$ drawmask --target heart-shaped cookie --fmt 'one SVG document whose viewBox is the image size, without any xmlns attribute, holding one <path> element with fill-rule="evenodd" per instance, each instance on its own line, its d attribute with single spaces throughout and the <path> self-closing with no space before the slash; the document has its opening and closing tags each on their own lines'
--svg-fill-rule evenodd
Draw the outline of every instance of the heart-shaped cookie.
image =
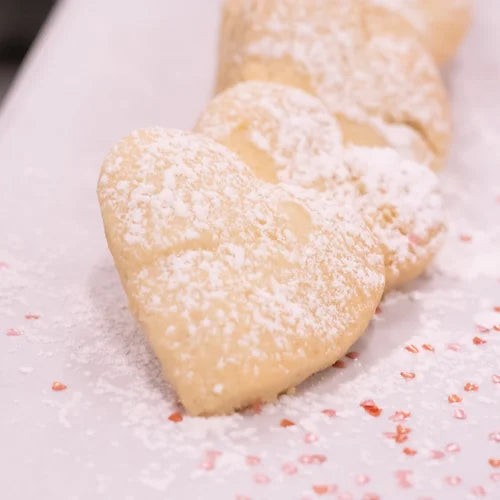
<svg viewBox="0 0 500 500">
<path fill-rule="evenodd" d="M 451 124 L 446 93 L 434 60 L 411 30 L 398 29 L 391 23 L 382 25 L 364 0 L 226 0 L 221 34 L 218 91 L 224 90 L 242 81 L 253 80 L 270 81 L 300 88 L 320 98 L 331 113 L 355 124 L 370 121 L 377 130 L 379 137 L 412 159 L 428 162 L 433 168 L 438 168 L 444 161 L 450 142 Z"/>
<path fill-rule="evenodd" d="M 235 154 L 211 139 L 200 135 L 156 128 L 138 131 L 116 144 L 105 160 L 97 188 L 108 242 L 133 312 L 143 326 L 165 373 L 188 412 L 194 415 L 224 414 L 258 401 L 271 401 L 284 391 L 337 360 L 364 331 L 380 299 L 384 286 L 383 257 L 371 232 L 345 206 L 337 209 L 312 191 L 290 186 L 273 185 L 259 180 Z"/>
<path fill-rule="evenodd" d="M 329 112 L 319 99 L 296 88 L 265 82 L 243 82 L 214 98 L 198 121 L 196 130 L 211 137 L 235 152 L 253 169 L 257 176 L 269 182 L 293 184 L 314 189 L 335 199 L 338 206 L 353 206 L 360 211 L 382 245 L 385 259 L 387 289 L 402 285 L 419 275 L 427 266 L 441 244 L 444 228 L 444 218 L 437 177 L 428 167 L 405 159 L 391 148 L 353 146 L 349 144 L 372 144 L 368 123 L 362 130 L 337 121 Z"/>
</svg>

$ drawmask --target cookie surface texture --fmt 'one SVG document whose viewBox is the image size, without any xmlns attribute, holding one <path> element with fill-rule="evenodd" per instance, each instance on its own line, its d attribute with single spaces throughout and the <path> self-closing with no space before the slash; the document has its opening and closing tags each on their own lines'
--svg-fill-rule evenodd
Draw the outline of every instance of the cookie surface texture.
<svg viewBox="0 0 500 500">
<path fill-rule="evenodd" d="M 387 289 L 399 286 L 413 279 L 423 272 L 440 246 L 444 229 L 443 206 L 436 175 L 424 165 L 407 160 L 391 148 L 372 145 L 365 129 L 361 135 L 350 127 L 346 127 L 333 118 L 320 100 L 296 88 L 265 82 L 243 82 L 214 98 L 198 121 L 196 130 L 211 137 L 235 152 L 251 167 L 256 175 L 267 182 L 292 184 L 318 191 L 334 200 L 336 206 L 349 206 L 360 212 L 381 243 L 385 257 Z"/>
<path fill-rule="evenodd" d="M 446 156 L 451 136 L 451 124 L 447 96 L 437 67 L 433 58 L 421 43 L 408 22 L 405 29 L 396 28 L 397 23 L 378 23 L 371 7 L 361 0 L 226 0 L 221 31 L 218 86 L 219 91 L 245 80 L 271 81 L 300 88 L 320 98 L 333 115 L 339 115 L 355 123 L 371 120 L 381 137 L 401 152 L 418 161 L 426 157 L 433 168 L 440 168 Z"/>
</svg>

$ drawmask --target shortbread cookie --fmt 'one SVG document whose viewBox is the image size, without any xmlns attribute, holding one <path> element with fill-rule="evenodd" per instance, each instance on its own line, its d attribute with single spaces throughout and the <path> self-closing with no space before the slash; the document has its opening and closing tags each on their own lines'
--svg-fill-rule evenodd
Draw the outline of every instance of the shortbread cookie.
<svg viewBox="0 0 500 500">
<path fill-rule="evenodd" d="M 221 32 L 218 89 L 222 90 L 244 80 L 263 80 L 295 86 L 319 97 L 333 115 L 341 116 L 353 123 L 364 124 L 370 122 L 380 136 L 403 154 L 411 154 L 410 158 L 420 161 L 426 157 L 433 168 L 438 168 L 444 161 L 450 142 L 450 119 L 447 98 L 437 66 L 410 28 L 398 30 L 392 24 L 382 25 L 374 21 L 373 9 L 367 7 L 363 0 L 226 0 Z"/>
<path fill-rule="evenodd" d="M 400 19 L 398 23 L 400 27 L 407 23 L 417 32 L 421 39 L 438 63 L 444 63 L 453 56 L 465 34 L 470 23 L 471 15 L 476 0 L 366 0 L 372 7 L 397 15 Z"/>
<path fill-rule="evenodd" d="M 427 266 L 439 247 L 444 229 L 442 203 L 436 175 L 425 166 L 405 159 L 393 149 L 385 147 L 364 147 L 363 140 L 367 139 L 366 146 L 373 146 L 371 137 L 351 126 L 339 125 L 320 100 L 298 89 L 268 82 L 245 82 L 223 92 L 211 102 L 197 124 L 196 130 L 209 136 L 236 152 L 254 171 L 257 176 L 268 182 L 294 184 L 319 191 L 332 197 L 338 205 L 352 206 L 360 210 L 382 245 L 385 259 L 387 289 L 402 285 L 420 274 Z M 344 147 L 352 141 L 358 145 Z"/>
<path fill-rule="evenodd" d="M 164 370 L 165 377 L 171 382 L 188 412 L 194 415 L 224 414 L 258 401 L 271 401 L 315 372 L 325 368 L 342 356 L 365 329 L 381 297 L 384 286 L 383 257 L 371 232 L 343 207 L 337 211 L 325 201 L 315 199 L 316 193 L 292 186 L 278 186 L 263 182 L 231 151 L 205 136 L 154 128 L 137 131 L 117 144 L 105 159 L 97 188 L 108 242 L 133 312 L 143 326 Z"/>
</svg>

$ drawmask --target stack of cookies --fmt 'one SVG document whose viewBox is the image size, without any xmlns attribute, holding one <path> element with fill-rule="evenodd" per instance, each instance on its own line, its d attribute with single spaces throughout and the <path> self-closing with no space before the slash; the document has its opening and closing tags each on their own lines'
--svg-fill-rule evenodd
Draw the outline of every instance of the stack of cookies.
<svg viewBox="0 0 500 500">
<path fill-rule="evenodd" d="M 136 131 L 115 146 L 105 160 L 97 188 L 108 242 L 133 312 L 144 329 L 183 405 L 191 415 L 225 414 L 258 402 L 268 402 L 339 359 L 365 331 L 385 291 L 408 283 L 424 271 L 439 248 L 445 229 L 442 201 L 434 171 L 444 164 L 451 137 L 450 116 L 446 94 L 437 64 L 451 57 L 466 29 L 473 0 L 226 0 L 221 30 L 218 93 L 200 117 L 193 133 L 155 128 Z"/>
</svg>

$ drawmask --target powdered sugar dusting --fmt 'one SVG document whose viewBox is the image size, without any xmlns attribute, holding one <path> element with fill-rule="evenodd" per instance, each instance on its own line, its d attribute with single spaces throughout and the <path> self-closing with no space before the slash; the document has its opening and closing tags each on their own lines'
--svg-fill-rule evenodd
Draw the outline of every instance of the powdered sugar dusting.
<svg viewBox="0 0 500 500">
<path fill-rule="evenodd" d="M 444 156 L 448 146 L 450 127 L 446 98 L 434 61 L 413 36 L 397 36 L 372 33 L 361 2 L 313 0 L 262 2 L 258 0 L 246 0 L 238 2 L 227 2 L 226 27 L 223 32 L 220 74 L 220 86 L 228 87 L 242 80 L 254 77 L 301 87 L 319 96 L 333 114 L 339 113 L 364 122 L 372 115 L 387 122 L 411 126 L 424 138 L 431 150 L 440 157 Z M 287 70 L 274 72 L 265 68 L 271 66 L 282 60 Z M 252 68 L 260 63 L 263 68 L 260 73 Z"/>
<path fill-rule="evenodd" d="M 389 287 L 399 284 L 421 272 L 432 255 L 438 250 L 442 235 L 444 219 L 437 178 L 426 166 L 406 160 L 390 148 L 344 147 L 340 127 L 320 101 L 300 90 L 276 84 L 260 82 L 246 82 L 231 88 L 214 99 L 199 120 L 197 130 L 210 136 L 240 153 L 263 178 L 275 178 L 281 182 L 315 189 L 334 199 L 339 206 L 351 206 L 363 213 L 366 220 L 383 246 L 386 262 L 386 276 Z M 264 172 L 260 156 L 252 153 L 255 149 L 264 153 L 273 161 Z"/>
</svg>

